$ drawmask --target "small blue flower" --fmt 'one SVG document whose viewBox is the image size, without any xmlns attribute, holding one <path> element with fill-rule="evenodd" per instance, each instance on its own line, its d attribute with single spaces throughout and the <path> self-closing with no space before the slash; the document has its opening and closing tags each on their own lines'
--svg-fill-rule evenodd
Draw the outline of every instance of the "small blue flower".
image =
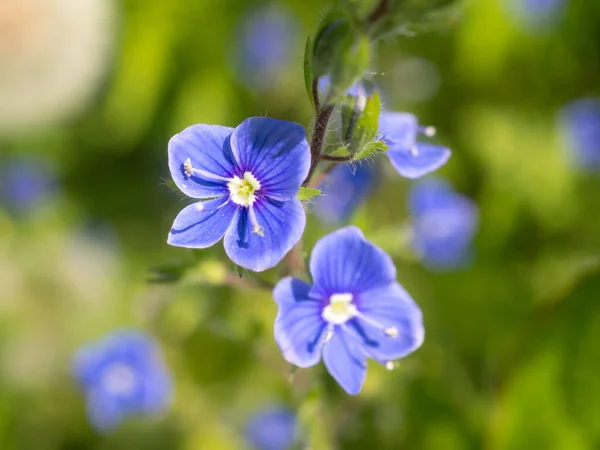
<svg viewBox="0 0 600 450">
<path fill-rule="evenodd" d="M 86 392 L 88 417 L 91 423 L 98 431 L 105 432 L 110 431 L 116 427 L 128 416 L 143 414 L 155 416 L 164 412 L 170 404 L 172 393 L 171 379 L 155 341 L 149 336 L 141 332 L 133 330 L 122 330 L 111 334 L 96 342 L 86 345 L 77 352 L 74 358 L 74 375 Z"/>
<path fill-rule="evenodd" d="M 58 185 L 56 174 L 50 164 L 39 157 L 21 157 L 11 159 L 4 163 L 0 169 L 0 202 L 11 212 L 18 215 L 24 215 L 34 210 L 46 201 L 57 195 Z"/>
<path fill-rule="evenodd" d="M 478 209 L 474 202 L 468 198 L 454 191 L 446 182 L 439 179 L 424 179 L 414 184 L 409 195 L 409 207 L 413 222 L 413 247 L 422 257 L 425 263 L 435 269 L 451 269 L 465 264 L 470 259 L 472 242 L 478 228 Z"/>
<path fill-rule="evenodd" d="M 447 147 L 426 143 L 416 142 L 419 134 L 429 137 L 433 136 L 436 131 L 434 127 L 428 126 L 420 126 L 416 117 L 412 114 L 404 112 L 395 112 L 383 111 L 379 117 L 378 130 L 380 137 L 388 147 L 387 155 L 395 169 L 404 177 L 412 179 L 421 177 L 436 170 L 445 164 L 451 155 L 451 151 Z M 375 89 L 366 85 L 365 82 L 361 81 L 352 86 L 345 94 L 358 98 L 363 98 L 366 105 L 366 99 Z M 321 97 L 326 95 L 331 85 L 330 77 L 326 75 L 319 78 L 319 89 Z"/>
<path fill-rule="evenodd" d="M 267 88 L 280 77 L 282 72 L 291 61 L 296 40 L 298 27 L 295 18 L 282 8 L 264 7 L 255 10 L 244 17 L 243 22 L 238 31 L 236 57 L 240 79 L 254 87 L 262 89 Z"/>
<path fill-rule="evenodd" d="M 404 177 L 415 179 L 432 172 L 444 165 L 452 154 L 448 148 L 433 144 L 416 142 L 419 134 L 430 136 L 435 135 L 435 129 L 429 126 L 425 127 L 419 126 L 417 118 L 413 114 L 398 112 L 382 112 L 379 121 L 379 132 L 383 141 L 387 144 L 389 149 L 386 153 L 395 169 Z"/>
<path fill-rule="evenodd" d="M 181 191 L 190 197 L 203 200 L 184 208 L 177 217 L 169 234 L 168 243 L 175 246 L 194 248 L 208 248 L 224 238 L 225 252 L 237 265 L 255 271 L 262 271 L 275 266 L 299 240 L 304 230 L 306 220 L 304 208 L 296 195 L 310 168 L 310 152 L 303 127 L 295 123 L 260 117 L 246 119 L 235 129 L 211 125 L 195 125 L 174 136 L 169 143 L 169 165 L 172 177 Z"/>
<path fill-rule="evenodd" d="M 377 166 L 370 162 L 361 162 L 355 165 L 341 164 L 335 167 L 327 176 L 320 187 L 322 195 L 316 198 L 314 205 L 314 212 L 325 222 L 333 224 L 347 222 L 354 212 L 369 196 L 377 183 L 378 173 Z"/>
<path fill-rule="evenodd" d="M 245 433 L 247 440 L 254 449 L 259 450 L 285 450 L 291 448 L 295 441 L 296 435 L 296 417 L 294 413 L 285 407 L 277 406 L 271 406 L 256 413 L 249 421 L 246 426 Z"/>
<path fill-rule="evenodd" d="M 367 357 L 373 358 L 390 369 L 394 367 L 393 360 L 403 357 L 417 349 L 423 343 L 424 333 L 421 310 L 396 280 L 396 269 L 390 257 L 380 249 L 367 241 L 359 228 L 348 226 L 328 235 L 317 242 L 311 255 L 310 270 L 313 281 L 312 286 L 304 281 L 288 277 L 280 280 L 275 287 L 273 295 L 279 307 L 274 330 L 275 339 L 285 359 L 294 365 L 304 368 L 318 364 L 322 355 L 327 370 L 347 393 L 354 395 L 359 392 L 366 377 Z"/>
<path fill-rule="evenodd" d="M 575 165 L 583 169 L 590 169 L 594 171 L 600 171 L 600 99 L 596 98 L 583 98 L 574 101 L 565 106 L 561 112 L 561 120 L 567 140 L 567 144 L 570 155 Z"/>
</svg>

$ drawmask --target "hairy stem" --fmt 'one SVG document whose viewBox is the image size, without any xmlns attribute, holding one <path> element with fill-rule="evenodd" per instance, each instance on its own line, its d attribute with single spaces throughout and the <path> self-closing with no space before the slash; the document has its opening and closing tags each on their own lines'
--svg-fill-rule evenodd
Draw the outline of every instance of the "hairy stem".
<svg viewBox="0 0 600 450">
<path fill-rule="evenodd" d="M 312 89 L 316 112 L 316 117 L 314 130 L 310 145 L 311 157 L 311 163 L 308 175 L 301 186 L 307 187 L 309 184 L 316 169 L 322 158 L 321 154 L 327 128 L 334 106 L 332 105 L 327 105 L 321 108 L 318 92 L 318 78 L 314 78 L 312 85 Z"/>
<path fill-rule="evenodd" d="M 350 155 L 346 156 L 339 156 L 325 155 L 321 155 L 321 160 L 325 161 L 341 163 L 344 162 L 348 162 L 352 160 L 353 156 Z"/>
</svg>

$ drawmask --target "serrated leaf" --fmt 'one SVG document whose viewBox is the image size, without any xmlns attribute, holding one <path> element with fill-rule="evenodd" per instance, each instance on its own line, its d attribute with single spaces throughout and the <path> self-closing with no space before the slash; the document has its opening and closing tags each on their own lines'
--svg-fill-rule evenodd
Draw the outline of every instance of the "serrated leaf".
<svg viewBox="0 0 600 450">
<path fill-rule="evenodd" d="M 327 155 L 332 156 L 349 156 L 350 154 L 347 147 L 345 146 L 341 146 L 343 147 L 339 147 L 332 151 L 326 153 Z"/>
<path fill-rule="evenodd" d="M 301 187 L 297 195 L 298 198 L 302 201 L 312 198 L 321 194 L 321 190 L 312 188 Z"/>
<path fill-rule="evenodd" d="M 388 150 L 387 145 L 382 141 L 375 141 L 365 145 L 365 146 L 356 153 L 353 159 L 354 161 L 358 161 L 378 152 L 384 152 Z"/>
<path fill-rule="evenodd" d="M 306 90 L 308 96 L 312 106 L 314 107 L 315 103 L 312 90 L 312 85 L 314 77 L 313 64 L 313 60 L 314 48 L 312 39 L 309 36 L 306 43 L 304 58 L 304 78 Z"/>
</svg>

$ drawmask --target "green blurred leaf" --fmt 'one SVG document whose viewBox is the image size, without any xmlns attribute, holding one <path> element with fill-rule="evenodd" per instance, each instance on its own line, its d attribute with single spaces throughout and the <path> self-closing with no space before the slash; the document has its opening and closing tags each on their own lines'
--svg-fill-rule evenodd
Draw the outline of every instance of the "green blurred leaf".
<svg viewBox="0 0 600 450">
<path fill-rule="evenodd" d="M 152 283 L 174 283 L 180 281 L 193 264 L 189 261 L 175 260 L 150 269 L 147 278 L 147 282 Z"/>
<path fill-rule="evenodd" d="M 362 78 L 370 63 L 371 45 L 370 40 L 366 36 L 356 33 L 349 32 L 345 37 L 339 46 L 337 53 L 330 55 L 333 59 L 331 71 L 331 89 L 329 97 L 334 101 Z"/>
<path fill-rule="evenodd" d="M 303 187 L 301 187 L 297 195 L 297 196 L 301 201 L 310 199 L 321 194 L 321 191 L 318 189 Z"/>
<path fill-rule="evenodd" d="M 306 91 L 312 106 L 314 107 L 315 103 L 313 93 L 312 86 L 314 78 L 313 63 L 313 57 L 314 45 L 312 39 L 308 36 L 306 44 L 304 58 L 304 76 Z"/>
</svg>

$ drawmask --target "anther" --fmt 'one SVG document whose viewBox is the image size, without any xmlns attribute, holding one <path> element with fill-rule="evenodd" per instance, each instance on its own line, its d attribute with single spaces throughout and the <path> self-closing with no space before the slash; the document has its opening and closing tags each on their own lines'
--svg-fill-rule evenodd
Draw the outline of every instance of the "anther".
<svg viewBox="0 0 600 450">
<path fill-rule="evenodd" d="M 399 336 L 399 332 L 397 328 L 395 327 L 389 327 L 384 330 L 384 333 L 389 337 L 396 338 Z"/>
<path fill-rule="evenodd" d="M 327 344 L 332 338 L 334 333 L 333 330 L 334 329 L 329 328 L 327 331 L 326 335 L 323 341 L 323 344 Z"/>
<path fill-rule="evenodd" d="M 195 208 L 198 212 L 202 212 L 205 208 L 203 202 L 199 202 L 195 204 Z"/>
<path fill-rule="evenodd" d="M 264 237 L 264 228 L 257 224 L 256 223 L 253 227 L 253 233 L 259 235 L 260 237 Z"/>
<path fill-rule="evenodd" d="M 185 174 L 189 177 L 191 177 L 192 176 L 194 171 L 190 158 L 186 159 L 183 165 L 184 167 Z"/>
<path fill-rule="evenodd" d="M 421 127 L 421 131 L 425 136 L 430 137 L 434 136 L 435 135 L 437 131 L 435 127 L 431 126 Z"/>
<path fill-rule="evenodd" d="M 253 207 L 250 205 L 248 209 L 248 215 L 250 222 L 253 226 L 253 233 L 256 234 L 261 237 L 264 237 L 264 227 L 260 226 L 257 220 L 255 212 Z"/>
<path fill-rule="evenodd" d="M 385 364 L 386 369 L 390 371 L 394 369 L 396 367 L 396 363 L 395 365 L 394 361 L 387 361 Z"/>
</svg>

